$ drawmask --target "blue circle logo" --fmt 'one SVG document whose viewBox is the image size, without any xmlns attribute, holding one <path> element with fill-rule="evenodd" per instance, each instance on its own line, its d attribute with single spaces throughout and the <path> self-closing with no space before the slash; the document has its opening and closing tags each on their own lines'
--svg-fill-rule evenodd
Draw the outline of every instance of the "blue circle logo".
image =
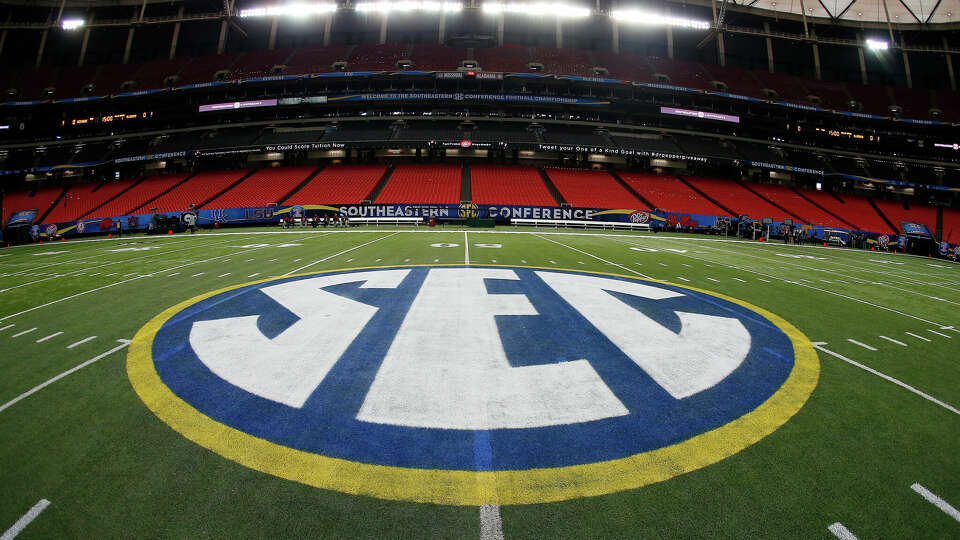
<svg viewBox="0 0 960 540">
<path fill-rule="evenodd" d="M 247 466 L 320 487 L 395 499 L 463 504 L 542 502 L 628 489 L 674 476 L 722 459 L 774 431 L 800 408 L 817 381 L 818 363 L 807 338 L 779 317 L 737 300 L 678 285 L 603 274 L 511 267 L 406 267 L 340 271 L 268 280 L 206 294 L 166 311 L 137 333 L 127 366 L 134 387 L 151 409 L 185 436 Z M 625 467 L 635 470 L 627 477 L 612 473 Z M 644 463 L 654 464 L 637 475 L 635 467 Z"/>
</svg>

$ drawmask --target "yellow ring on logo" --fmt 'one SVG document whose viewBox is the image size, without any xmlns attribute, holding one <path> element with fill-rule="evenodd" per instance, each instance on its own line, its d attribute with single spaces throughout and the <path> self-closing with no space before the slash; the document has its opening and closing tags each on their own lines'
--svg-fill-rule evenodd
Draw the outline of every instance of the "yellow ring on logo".
<svg viewBox="0 0 960 540">
<path fill-rule="evenodd" d="M 782 330 L 792 342 L 795 356 L 793 368 L 784 384 L 756 409 L 724 425 L 674 445 L 613 460 L 565 467 L 480 472 L 463 470 L 420 469 L 368 464 L 325 456 L 283 446 L 246 433 L 211 419 L 177 396 L 159 377 L 152 358 L 152 345 L 157 332 L 171 317 L 195 303 L 230 290 L 282 278 L 270 278 L 227 287 L 200 295 L 165 310 L 140 329 L 131 343 L 127 360 L 127 372 L 133 388 L 150 410 L 173 429 L 194 442 L 241 465 L 282 478 L 329 490 L 393 500 L 453 505 L 524 504 L 551 502 L 612 493 L 641 487 L 699 469 L 737 453 L 775 431 L 799 411 L 817 385 L 820 367 L 818 357 L 809 339 L 795 327 L 777 315 L 746 302 L 717 293 L 658 280 L 643 279 L 611 273 L 568 270 L 576 273 L 604 275 L 665 284 L 710 295 L 740 305 L 762 316 Z M 394 267 L 363 267 L 300 274 L 283 278 L 345 271 Z M 458 265 L 405 265 L 396 267 L 427 266 L 462 266 Z M 567 270 L 541 267 L 523 267 L 548 270 Z"/>
</svg>

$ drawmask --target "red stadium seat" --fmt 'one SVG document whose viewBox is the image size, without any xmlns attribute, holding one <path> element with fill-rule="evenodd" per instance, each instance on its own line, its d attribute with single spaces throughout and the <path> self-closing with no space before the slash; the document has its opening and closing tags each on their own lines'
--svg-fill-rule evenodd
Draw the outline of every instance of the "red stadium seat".
<svg viewBox="0 0 960 540">
<path fill-rule="evenodd" d="M 662 176 L 638 173 L 619 173 L 620 177 L 633 189 L 657 208 L 665 211 L 691 214 L 714 215 L 727 215 L 727 212 L 701 196 L 674 176 Z"/>
<path fill-rule="evenodd" d="M 783 211 L 737 182 L 724 179 L 697 177 L 684 177 L 689 183 L 724 206 L 741 215 L 747 215 L 754 219 L 760 219 L 766 217 L 770 217 L 777 221 L 781 221 L 785 218 L 791 218 L 798 222 L 801 221 L 798 217 Z"/>
<path fill-rule="evenodd" d="M 838 195 L 826 192 L 809 190 L 803 190 L 804 195 L 826 209 L 854 225 L 860 230 L 882 233 L 894 233 L 871 205 L 866 198 L 855 195 Z"/>
<path fill-rule="evenodd" d="M 556 206 L 556 201 L 550 193 L 536 169 L 531 167 L 520 167 L 486 166 L 471 166 L 470 174 L 472 197 L 473 202 L 479 204 L 523 205 L 542 206 Z"/>
<path fill-rule="evenodd" d="M 604 171 L 590 171 L 548 168 L 546 172 L 566 202 L 575 207 L 618 209 L 631 209 L 639 207 L 643 204 L 624 188 L 608 173 Z"/>
<path fill-rule="evenodd" d="M 317 167 L 290 167 L 286 168 L 266 169 L 258 171 L 205 205 L 204 208 L 235 208 L 268 206 L 279 202 L 314 171 Z"/>
<path fill-rule="evenodd" d="M 326 167 L 297 192 L 282 203 L 289 205 L 320 204 L 358 204 L 367 198 L 384 174 L 386 167 L 381 165 L 343 165 Z"/>
<path fill-rule="evenodd" d="M 386 204 L 408 203 L 431 204 L 455 204 L 460 202 L 461 186 L 461 167 L 452 165 L 399 165 L 394 170 L 382 191 L 377 198 L 376 202 Z"/>
</svg>

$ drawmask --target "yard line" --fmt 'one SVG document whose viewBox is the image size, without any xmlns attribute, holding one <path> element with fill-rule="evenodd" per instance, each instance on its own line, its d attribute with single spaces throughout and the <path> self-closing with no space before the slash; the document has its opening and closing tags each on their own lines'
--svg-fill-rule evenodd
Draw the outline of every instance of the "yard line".
<svg viewBox="0 0 960 540">
<path fill-rule="evenodd" d="M 664 263 L 660 262 L 661 263 L 657 263 L 660 265 L 666 267 L 668 267 L 668 265 Z"/>
<path fill-rule="evenodd" d="M 683 266 L 688 267 L 692 267 L 692 266 L 686 263 L 681 263 Z"/>
<path fill-rule="evenodd" d="M 201 276 L 205 274 L 204 272 L 200 272 L 200 273 L 195 274 L 190 277 L 196 277 Z"/>
<path fill-rule="evenodd" d="M 772 282 L 768 280 L 763 278 L 756 278 L 759 280 L 767 283 L 771 283 Z"/>
<path fill-rule="evenodd" d="M 381 262 L 382 260 L 382 258 L 379 258 L 374 261 L 376 262 Z"/>
<path fill-rule="evenodd" d="M 118 340 L 121 344 L 62 373 L 36 386 L 4 404 L 0 406 L 0 412 L 8 408 L 18 402 L 61 379 L 111 354 L 128 346 L 130 342 L 129 340 Z"/>
<path fill-rule="evenodd" d="M 880 377 L 924 398 L 960 416 L 960 410 L 957 409 L 903 382 L 857 362 L 823 347 L 827 342 L 813 342 L 814 348 L 873 374 Z"/>
<path fill-rule="evenodd" d="M 168 274 L 167 278 L 168 277 L 172 277 L 180 274 L 180 272 L 176 272 L 171 274 Z"/>
<path fill-rule="evenodd" d="M 44 510 L 52 503 L 46 499 L 41 499 L 24 515 L 19 519 L 8 529 L 0 536 L 0 540 L 12 540 Z"/>
<path fill-rule="evenodd" d="M 706 279 L 707 279 L 714 282 L 718 282 L 720 281 L 716 279 L 711 277 L 707 277 Z"/>
<path fill-rule="evenodd" d="M 404 258 L 404 262 L 410 262 L 411 260 L 410 258 L 406 258 L 405 260 Z"/>
<path fill-rule="evenodd" d="M 399 232 L 396 232 L 380 237 L 373 240 L 353 247 L 308 264 L 281 275 L 286 276 L 296 273 L 312 266 L 326 261 L 330 259 L 349 252 L 396 235 Z"/>
<path fill-rule="evenodd" d="M 557 264 L 556 261 L 551 260 L 550 263 L 555 265 Z"/>
<path fill-rule="evenodd" d="M 10 324 L 5 326 L 1 328 L 0 327 L 0 331 L 6 330 L 16 325 L 14 324 Z"/>
<path fill-rule="evenodd" d="M 275 262 L 279 259 L 273 258 L 275 259 L 269 259 L 268 262 Z"/>
<path fill-rule="evenodd" d="M 843 525 L 838 522 L 832 524 L 828 526 L 828 530 L 837 538 L 841 540 L 858 540 L 858 538 Z"/>
<path fill-rule="evenodd" d="M 855 340 L 848 337 L 847 341 L 854 344 L 871 351 L 877 351 L 878 349 Z"/>
<path fill-rule="evenodd" d="M 740 278 L 735 277 L 731 278 L 731 279 L 745 283 L 746 283 L 746 281 Z"/>
<path fill-rule="evenodd" d="M 97 336 L 90 336 L 86 338 L 85 338 L 66 347 L 67 349 L 71 349 L 97 338 Z"/>
<path fill-rule="evenodd" d="M 502 520 L 500 512 L 500 507 L 497 505 L 482 505 L 480 508 L 480 536 L 481 540 L 504 540 L 502 528 Z"/>
<path fill-rule="evenodd" d="M 11 338 L 16 338 L 22 335 L 24 335 L 34 331 L 38 328 L 35 327 L 18 333 L 11 336 Z"/>
<path fill-rule="evenodd" d="M 582 261 L 578 261 L 577 260 L 578 264 L 584 265 L 585 263 Z"/>
<path fill-rule="evenodd" d="M 249 259 L 244 262 L 251 262 L 255 260 L 256 259 Z"/>
<path fill-rule="evenodd" d="M 253 278 L 261 274 L 259 273 L 254 273 L 250 275 L 249 274 L 248 278 Z"/>
<path fill-rule="evenodd" d="M 41 343 L 58 336 L 64 333 L 63 331 L 59 331 L 55 333 L 36 340 L 36 343 Z"/>
<path fill-rule="evenodd" d="M 299 262 L 303 259 L 300 258 L 296 258 L 298 259 L 294 259 L 293 262 Z"/>
<path fill-rule="evenodd" d="M 465 264 L 468 265 L 470 264 L 469 249 L 469 245 L 468 236 L 466 231 L 464 231 L 464 234 Z"/>
<path fill-rule="evenodd" d="M 35 280 L 24 283 L 14 286 L 9 287 L 4 289 L 0 289 L 0 294 L 18 288 L 32 285 L 52 279 L 58 278 L 63 276 L 61 275 L 53 275 L 53 276 L 37 280 Z"/>
<path fill-rule="evenodd" d="M 686 278 L 678 276 L 677 275 L 677 279 L 679 279 L 686 282 L 690 282 L 690 280 Z"/>
<path fill-rule="evenodd" d="M 931 329 L 928 329 L 928 332 L 941 336 L 948 339 L 952 339 L 952 337 L 948 335 L 941 333 Z"/>
<path fill-rule="evenodd" d="M 908 331 L 909 332 L 905 332 L 906 334 L 918 339 L 928 342 L 931 342 L 931 340 L 927 338 L 913 333 Z"/>
<path fill-rule="evenodd" d="M 960 522 L 960 511 L 918 483 L 914 483 L 910 488 L 929 502 L 933 504 L 956 521 Z"/>
<path fill-rule="evenodd" d="M 591 257 L 600 261 L 617 267 L 647 279 L 653 279 L 648 276 L 625 266 L 617 264 L 587 252 L 580 250 L 576 248 L 548 238 L 546 238 L 538 234 L 533 235 L 547 241 L 567 248 L 577 252 Z M 551 260 L 552 265 L 557 263 Z"/>
<path fill-rule="evenodd" d="M 522 265 L 523 264 L 527 264 L 527 261 L 525 260 L 521 260 Z"/>
<path fill-rule="evenodd" d="M 218 276 L 219 277 L 221 278 L 224 277 L 231 275 L 231 273 L 229 272 L 227 273 L 225 273 Z"/>
<path fill-rule="evenodd" d="M 905 347 L 909 346 L 907 344 L 902 342 L 880 334 L 879 338 L 883 339 L 901 346 Z"/>
</svg>

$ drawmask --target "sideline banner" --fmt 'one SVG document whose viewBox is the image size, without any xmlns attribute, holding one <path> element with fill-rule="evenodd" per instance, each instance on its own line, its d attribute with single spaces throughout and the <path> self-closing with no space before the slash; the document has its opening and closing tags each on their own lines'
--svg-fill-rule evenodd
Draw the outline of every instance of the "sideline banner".
<svg viewBox="0 0 960 540">
<path fill-rule="evenodd" d="M 37 215 L 38 211 L 37 209 L 31 209 L 27 210 L 14 211 L 10 216 L 6 224 L 7 227 L 21 225 L 27 225 L 32 224 Z"/>
</svg>

